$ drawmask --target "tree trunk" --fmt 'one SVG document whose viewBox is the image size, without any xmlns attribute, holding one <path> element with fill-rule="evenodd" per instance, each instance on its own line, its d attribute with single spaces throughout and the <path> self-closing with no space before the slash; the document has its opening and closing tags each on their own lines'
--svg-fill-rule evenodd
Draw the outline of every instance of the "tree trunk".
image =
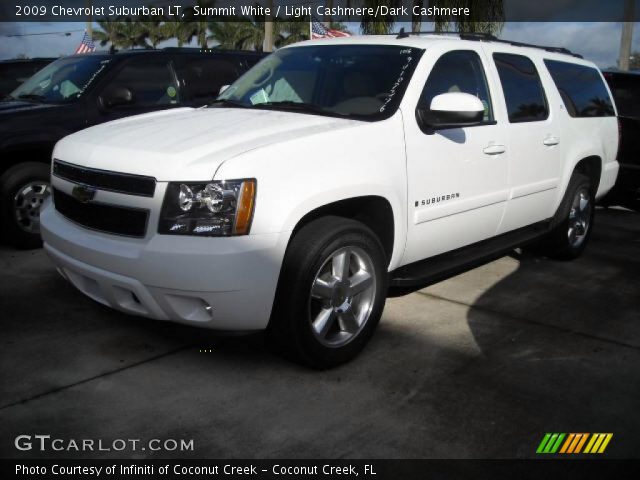
<svg viewBox="0 0 640 480">
<path fill-rule="evenodd" d="M 625 0 L 624 11 L 624 21 L 621 35 L 621 39 L 618 63 L 618 67 L 620 70 L 627 71 L 629 70 L 629 62 L 631 54 L 631 50 L 633 31 L 634 9 L 634 0 Z"/>
<path fill-rule="evenodd" d="M 417 15 L 412 13 L 412 32 L 419 32 L 421 29 L 421 15 Z M 421 7 L 423 2 L 422 0 L 413 0 L 413 7 Z"/>
</svg>

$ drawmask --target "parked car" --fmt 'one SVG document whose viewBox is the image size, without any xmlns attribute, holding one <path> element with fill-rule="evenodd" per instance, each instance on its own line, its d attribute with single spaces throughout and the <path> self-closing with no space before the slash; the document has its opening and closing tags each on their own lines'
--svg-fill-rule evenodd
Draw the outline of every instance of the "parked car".
<svg viewBox="0 0 640 480">
<path fill-rule="evenodd" d="M 6 96 L 38 71 L 56 59 L 54 58 L 32 58 L 30 59 L 16 59 L 0 61 L 0 100 Z"/>
<path fill-rule="evenodd" d="M 66 280 L 96 301 L 131 314 L 222 330 L 267 330 L 270 339 L 295 358 L 321 369 L 352 359 L 369 340 L 381 316 L 387 295 L 415 290 L 537 240 L 548 255 L 563 259 L 577 258 L 586 246 L 593 226 L 594 201 L 613 187 L 617 173 L 618 130 L 614 107 L 601 73 L 589 62 L 555 49 L 527 48 L 481 35 L 458 38 L 401 35 L 357 37 L 304 42 L 278 50 L 240 77 L 207 109 L 184 108 L 126 119 L 90 128 L 62 139 L 54 150 L 52 172 L 53 199 L 41 213 L 45 249 Z"/>
<path fill-rule="evenodd" d="M 640 209 L 640 72 L 625 72 L 614 70 L 606 70 L 603 75 L 608 83 L 616 103 L 621 130 L 620 146 L 618 156 L 618 160 L 620 164 L 620 172 L 615 186 L 604 200 L 604 204 L 620 204 L 635 209 Z"/>
<path fill-rule="evenodd" d="M 34 248 L 41 245 L 39 230 L 39 208 L 49 191 L 48 184 L 52 150 L 56 142 L 64 136 L 90 126 L 124 117 L 153 111 L 186 106 L 203 106 L 216 98 L 221 87 L 232 82 L 265 55 L 256 52 L 183 49 L 172 48 L 161 50 L 137 50 L 113 54 L 99 53 L 76 55 L 62 58 L 50 64 L 12 92 L 8 100 L 0 103 L 0 220 L 5 240 L 19 248 Z"/>
</svg>

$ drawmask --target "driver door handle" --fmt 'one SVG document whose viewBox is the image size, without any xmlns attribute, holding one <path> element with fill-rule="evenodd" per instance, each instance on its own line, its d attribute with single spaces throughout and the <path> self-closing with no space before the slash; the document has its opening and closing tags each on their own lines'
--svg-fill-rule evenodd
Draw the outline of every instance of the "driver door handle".
<svg viewBox="0 0 640 480">
<path fill-rule="evenodd" d="M 543 144 L 547 146 L 551 146 L 558 145 L 560 142 L 559 138 L 558 138 L 554 136 L 548 136 L 543 140 Z"/>
<path fill-rule="evenodd" d="M 488 155 L 495 155 L 503 153 L 507 150 L 506 149 L 504 145 L 495 144 L 491 144 L 489 145 L 483 149 L 483 152 Z"/>
</svg>

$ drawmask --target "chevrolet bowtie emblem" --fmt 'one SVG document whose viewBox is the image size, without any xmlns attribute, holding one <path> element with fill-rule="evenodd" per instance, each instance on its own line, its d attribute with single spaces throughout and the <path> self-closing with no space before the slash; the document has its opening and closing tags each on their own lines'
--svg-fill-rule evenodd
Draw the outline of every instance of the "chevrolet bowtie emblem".
<svg viewBox="0 0 640 480">
<path fill-rule="evenodd" d="M 73 187 L 72 196 L 78 201 L 82 203 L 87 203 L 94 198 L 96 193 L 96 189 L 85 185 L 77 185 Z"/>
</svg>

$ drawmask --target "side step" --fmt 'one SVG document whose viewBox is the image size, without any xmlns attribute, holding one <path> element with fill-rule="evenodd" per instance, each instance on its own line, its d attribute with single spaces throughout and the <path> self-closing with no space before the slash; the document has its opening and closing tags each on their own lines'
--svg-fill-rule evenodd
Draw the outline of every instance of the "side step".
<svg viewBox="0 0 640 480">
<path fill-rule="evenodd" d="M 505 255 L 515 248 L 531 242 L 541 237 L 549 231 L 551 224 L 551 218 L 543 221 L 479 242 L 417 262 L 403 266 L 389 273 L 389 296 L 403 295 L 439 282 L 492 261 Z"/>
</svg>

